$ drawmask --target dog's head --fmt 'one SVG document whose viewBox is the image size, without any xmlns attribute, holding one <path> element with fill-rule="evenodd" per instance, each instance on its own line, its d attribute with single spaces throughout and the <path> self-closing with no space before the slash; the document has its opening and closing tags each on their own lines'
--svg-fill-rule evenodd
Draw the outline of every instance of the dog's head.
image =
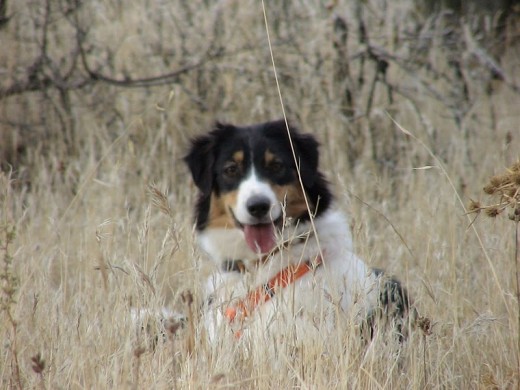
<svg viewBox="0 0 520 390">
<path fill-rule="evenodd" d="M 317 216 L 328 207 L 331 197 L 326 181 L 318 170 L 318 143 L 312 135 L 299 133 L 295 128 L 290 127 L 290 138 L 284 121 L 275 121 L 247 127 L 240 127 L 218 123 L 210 133 L 193 139 L 190 151 L 184 159 L 190 169 L 195 183 L 201 192 L 197 205 L 196 216 L 197 230 L 214 228 L 235 229 L 243 230 L 247 244 L 254 252 L 267 253 L 275 246 L 275 228 L 289 218 L 294 221 L 309 219 L 311 214 Z M 301 177 L 300 181 L 297 166 Z"/>
</svg>

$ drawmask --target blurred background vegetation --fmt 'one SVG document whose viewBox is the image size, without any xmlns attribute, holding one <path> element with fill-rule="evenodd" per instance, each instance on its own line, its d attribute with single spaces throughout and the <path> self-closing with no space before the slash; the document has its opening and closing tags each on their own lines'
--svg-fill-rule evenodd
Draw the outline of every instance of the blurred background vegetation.
<svg viewBox="0 0 520 390">
<path fill-rule="evenodd" d="M 13 167 L 17 176 L 29 184 L 36 154 L 63 172 L 93 138 L 116 139 L 138 117 L 150 128 L 167 127 L 171 156 L 178 156 L 177 143 L 182 144 L 186 134 L 207 128 L 216 118 L 244 123 L 282 116 L 275 85 L 260 2 L 224 1 L 102 1 L 58 0 L 0 1 L 0 35 L 2 43 L 0 62 L 0 157 L 3 171 Z M 336 1 L 324 2 L 284 1 L 267 3 L 267 15 L 282 94 L 290 118 L 307 129 L 322 134 L 322 141 L 331 140 L 329 147 L 345 156 L 350 169 L 364 155 L 382 167 L 394 167 L 403 159 L 413 158 L 394 130 L 385 111 L 407 128 L 413 128 L 442 156 L 454 145 L 467 149 L 467 137 L 479 137 L 486 146 L 489 137 L 500 137 L 505 144 L 517 131 L 517 120 L 504 102 L 511 102 L 520 95 L 518 39 L 520 3 L 516 1 Z M 468 164 L 480 160 L 465 149 Z M 141 143 L 136 131 L 130 136 Z"/>
</svg>

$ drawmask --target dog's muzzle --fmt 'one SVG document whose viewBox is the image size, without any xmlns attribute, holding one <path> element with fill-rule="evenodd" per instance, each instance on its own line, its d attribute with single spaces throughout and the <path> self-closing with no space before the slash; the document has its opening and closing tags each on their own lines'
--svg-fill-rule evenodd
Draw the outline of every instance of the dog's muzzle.
<svg viewBox="0 0 520 390">
<path fill-rule="evenodd" d="M 254 195 L 248 199 L 246 203 L 246 207 L 250 215 L 255 218 L 259 220 L 264 220 L 268 214 L 271 209 L 271 203 L 269 198 L 265 196 L 261 195 Z"/>
</svg>

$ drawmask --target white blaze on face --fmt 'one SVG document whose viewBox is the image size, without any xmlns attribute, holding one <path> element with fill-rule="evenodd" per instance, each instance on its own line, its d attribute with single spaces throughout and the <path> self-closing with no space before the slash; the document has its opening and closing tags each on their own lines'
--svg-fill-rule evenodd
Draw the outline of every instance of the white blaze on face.
<svg viewBox="0 0 520 390">
<path fill-rule="evenodd" d="M 271 208 L 269 215 L 270 220 L 273 221 L 280 217 L 282 210 L 274 192 L 269 184 L 258 179 L 255 171 L 253 167 L 250 175 L 239 185 L 238 190 L 236 210 L 234 210 L 235 216 L 240 223 L 245 225 L 252 224 L 256 224 L 268 221 L 259 221 L 249 213 L 247 206 L 247 201 L 254 196 L 263 196 L 270 200 Z"/>
<path fill-rule="evenodd" d="M 264 253 L 270 252 L 276 246 L 274 226 L 272 222 L 277 220 L 281 216 L 282 210 L 281 206 L 277 199 L 275 194 L 269 184 L 259 180 L 253 167 L 251 173 L 239 186 L 238 191 L 236 209 L 233 210 L 235 216 L 239 223 L 243 225 L 246 242 L 253 252 Z M 255 196 L 262 196 L 269 200 L 271 206 L 268 218 L 260 220 L 251 215 L 248 209 L 247 204 L 248 200 Z"/>
</svg>

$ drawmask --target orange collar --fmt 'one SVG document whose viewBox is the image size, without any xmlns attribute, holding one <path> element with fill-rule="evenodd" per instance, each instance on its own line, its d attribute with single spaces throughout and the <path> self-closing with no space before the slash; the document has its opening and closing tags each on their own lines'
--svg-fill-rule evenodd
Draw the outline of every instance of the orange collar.
<svg viewBox="0 0 520 390">
<path fill-rule="evenodd" d="M 241 322 L 251 315 L 256 308 L 270 300 L 276 293 L 276 289 L 282 289 L 293 283 L 297 280 L 301 278 L 309 272 L 314 270 L 322 264 L 323 260 L 320 254 L 313 262 L 309 261 L 298 264 L 292 264 L 282 270 L 275 275 L 266 283 L 249 292 L 245 297 L 226 309 L 224 314 L 231 324 L 238 318 Z M 235 333 L 237 339 L 241 335 L 240 331 Z"/>
</svg>

